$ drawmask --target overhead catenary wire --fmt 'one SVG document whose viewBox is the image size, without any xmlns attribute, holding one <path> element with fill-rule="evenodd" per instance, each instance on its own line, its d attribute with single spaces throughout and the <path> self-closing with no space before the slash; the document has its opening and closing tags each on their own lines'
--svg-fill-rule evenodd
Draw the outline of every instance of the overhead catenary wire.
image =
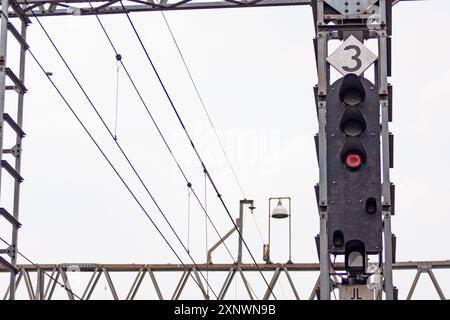
<svg viewBox="0 0 450 320">
<path fill-rule="evenodd" d="M 170 222 L 167 217 L 162 210 L 160 206 L 150 191 L 133 164 L 112 132 L 101 115 L 98 110 L 93 103 L 91 99 L 77 78 L 51 37 L 33 10 L 30 10 L 32 14 L 36 20 L 55 50 L 82 92 L 83 94 L 109 134 L 132 170 L 144 188 L 161 215 L 164 219 L 179 242 L 188 255 L 195 267 L 199 272 L 200 276 L 206 281 L 207 280 L 203 274 L 199 269 L 197 264 L 191 254 Z M 216 298 L 217 296 L 212 288 L 210 288 Z M 196 282 L 199 287 L 203 290 L 200 285 Z M 210 286 L 208 282 L 207 281 L 207 286 Z M 148 214 L 146 215 L 150 218 Z M 192 276 L 193 280 L 195 278 Z"/>
<path fill-rule="evenodd" d="M 19 255 L 28 262 L 34 266 L 37 270 L 41 270 L 44 274 L 65 290 L 71 294 L 76 298 L 80 300 L 83 300 L 80 296 L 75 293 L 74 293 L 72 289 L 67 287 L 66 285 L 58 281 L 58 279 L 49 274 L 44 270 L 40 269 L 40 267 L 30 259 L 18 250 L 16 249 L 17 254 Z M 0 240 L 8 246 L 10 247 L 12 245 L 9 243 L 1 237 L 0 236 Z"/>
<path fill-rule="evenodd" d="M 122 67 L 128 78 L 139 98 L 145 109 L 147 114 L 151 120 L 159 134 L 163 142 L 175 163 L 179 171 L 183 177 L 187 185 L 191 185 L 190 188 L 195 198 L 215 232 L 218 236 L 221 241 L 223 238 L 212 220 L 209 215 L 206 208 L 205 208 L 186 174 L 182 168 L 166 139 L 145 101 L 136 84 L 122 59 L 120 61 Z M 107 39 L 116 55 L 117 56 L 119 54 L 112 40 L 103 24 L 97 14 L 96 16 L 97 20 Z M 224 241 L 223 244 L 232 260 L 235 262 L 232 253 Z M 91 3 L 91 9 L 94 9 Z"/>
<path fill-rule="evenodd" d="M 220 146 L 221 150 L 234 177 L 234 179 L 239 188 L 242 195 L 245 200 L 246 197 L 245 192 L 233 166 L 228 155 L 212 119 L 212 118 L 205 105 L 203 97 L 202 97 L 188 65 L 179 45 L 177 40 L 167 19 L 163 11 L 161 11 L 162 16 L 164 20 L 168 30 L 175 45 L 178 53 L 183 63 L 185 69 L 189 77 L 194 89 L 197 96 L 208 120 L 211 127 Z"/>
<path fill-rule="evenodd" d="M 276 297 L 271 287 L 258 264 L 256 260 L 247 243 L 243 237 L 232 216 L 222 196 L 219 191 L 217 186 L 211 176 L 190 135 L 182 119 L 173 102 L 171 97 L 164 84 L 143 42 L 131 18 L 122 1 L 120 1 L 121 5 L 132 28 L 151 66 L 174 112 L 190 143 L 193 150 L 196 155 L 216 194 L 230 219 L 243 243 L 250 255 L 253 261 L 264 281 L 266 285 L 272 296 L 276 299 Z"/>
<path fill-rule="evenodd" d="M 218 132 L 215 126 L 211 116 L 208 110 L 195 80 L 189 67 L 185 57 L 167 18 L 164 11 L 160 11 L 176 48 L 182 62 L 191 82 L 197 97 L 212 129 L 226 161 L 234 177 L 234 179 L 244 199 L 246 199 L 246 195 L 243 187 L 234 168 Z M 256 219 L 252 213 L 252 217 L 257 229 L 258 234 L 262 243 L 264 244 L 264 239 L 259 225 Z"/>
<path fill-rule="evenodd" d="M 52 85 L 78 122 L 94 144 L 103 157 L 107 162 L 132 197 L 147 217 L 168 246 L 186 270 L 190 275 L 194 282 L 198 285 L 201 290 L 203 290 L 202 288 L 193 275 L 190 274 L 189 269 L 180 257 L 176 251 L 164 235 L 160 229 L 150 216 L 149 214 L 142 204 L 113 164 L 94 137 L 92 135 L 89 130 L 84 124 L 60 90 L 55 83 L 46 72 L 42 65 L 29 48 L 28 51 L 33 59 L 41 70 L 46 76 Z M 207 283 L 208 287 L 210 285 Z"/>
</svg>

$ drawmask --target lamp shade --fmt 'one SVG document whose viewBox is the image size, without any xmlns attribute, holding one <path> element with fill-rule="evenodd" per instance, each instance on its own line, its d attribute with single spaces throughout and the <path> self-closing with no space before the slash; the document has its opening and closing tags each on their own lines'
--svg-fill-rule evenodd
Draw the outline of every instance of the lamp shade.
<svg viewBox="0 0 450 320">
<path fill-rule="evenodd" d="M 289 215 L 287 210 L 282 204 L 281 200 L 280 199 L 277 205 L 274 209 L 272 213 L 272 218 L 279 219 L 283 219 L 288 217 Z"/>
</svg>

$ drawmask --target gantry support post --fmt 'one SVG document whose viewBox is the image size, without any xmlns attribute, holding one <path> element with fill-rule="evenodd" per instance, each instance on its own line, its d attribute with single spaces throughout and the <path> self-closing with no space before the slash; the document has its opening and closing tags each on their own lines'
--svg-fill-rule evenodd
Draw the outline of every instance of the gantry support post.
<svg viewBox="0 0 450 320">
<path fill-rule="evenodd" d="M 323 32 L 319 27 L 323 25 L 324 15 L 324 4 L 322 0 L 317 0 L 313 5 L 313 10 L 316 34 L 315 42 L 317 47 L 316 56 L 318 78 L 317 93 L 317 105 L 319 126 L 318 141 L 319 150 L 318 154 L 319 158 L 319 201 L 320 231 L 320 247 L 319 251 L 320 271 L 320 300 L 330 300 L 330 277 L 329 273 L 330 267 L 329 261 L 327 223 L 328 218 L 327 209 L 327 161 L 326 138 L 326 94 L 329 77 L 329 67 L 326 61 L 328 53 L 328 32 Z"/>
<path fill-rule="evenodd" d="M 19 219 L 20 189 L 20 185 L 23 180 L 21 176 L 21 162 L 22 140 L 25 135 L 22 129 L 23 121 L 24 96 L 27 90 L 24 84 L 25 78 L 25 64 L 26 52 L 28 48 L 26 41 L 26 36 L 27 26 L 30 22 L 28 18 L 17 13 L 19 17 L 20 31 L 15 26 L 9 19 L 9 11 L 11 7 L 15 13 L 17 10 L 17 6 L 9 4 L 9 0 L 2 0 L 0 31 L 0 127 L 0 198 L 6 179 L 2 179 L 3 172 L 7 172 L 12 177 L 14 181 L 12 208 L 8 208 L 2 203 L 0 203 L 0 214 L 6 221 L 10 223 L 12 228 L 10 244 L 6 252 L 10 259 L 9 265 L 11 270 L 9 293 L 9 299 L 14 300 L 15 298 L 16 275 L 18 271 L 16 267 L 17 263 L 18 231 L 21 226 Z M 8 31 L 12 34 L 20 46 L 19 67 L 19 73 L 17 77 L 12 68 L 7 67 L 7 49 Z M 6 90 L 14 90 L 17 94 L 17 112 L 12 112 L 16 115 L 16 119 L 7 112 Z M 16 136 L 14 146 L 4 146 L 6 131 L 7 130 Z M 9 161 L 2 155 L 9 154 L 14 158 L 14 165 L 11 165 Z M 12 82 L 12 86 L 6 83 L 7 77 Z M 6 123 L 9 127 L 4 127 Z"/>
<path fill-rule="evenodd" d="M 388 65 L 389 56 L 388 47 L 388 40 L 390 37 L 389 31 L 391 28 L 388 18 L 388 13 L 392 8 L 392 1 L 379 0 L 379 21 L 377 33 L 379 50 L 378 67 L 377 71 L 381 113 L 382 167 L 383 180 L 382 185 L 384 232 L 384 265 L 383 269 L 384 287 L 387 300 L 394 300 L 393 275 L 392 267 L 393 261 L 392 232 L 391 227 L 392 204 L 391 199 L 391 192 L 390 169 L 392 167 L 391 158 L 394 156 L 390 154 L 391 148 L 390 144 L 391 142 L 389 128 L 389 111 L 394 107 L 389 105 L 390 101 L 389 97 L 388 78 L 389 74 Z"/>
</svg>

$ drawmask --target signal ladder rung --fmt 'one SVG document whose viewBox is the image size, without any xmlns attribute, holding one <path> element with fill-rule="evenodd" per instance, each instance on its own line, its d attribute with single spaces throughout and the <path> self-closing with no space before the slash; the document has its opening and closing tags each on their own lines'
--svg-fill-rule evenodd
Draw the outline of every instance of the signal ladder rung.
<svg viewBox="0 0 450 320">
<path fill-rule="evenodd" d="M 6 68 L 5 71 L 6 74 L 14 84 L 15 86 L 19 91 L 19 93 L 24 94 L 28 91 L 27 90 L 23 83 L 14 73 L 10 68 Z"/>
<path fill-rule="evenodd" d="M 11 22 L 7 22 L 7 27 L 9 31 L 10 31 L 20 44 L 21 46 L 24 50 L 28 50 L 29 46 L 26 42 L 25 40 L 20 33 L 14 26 Z"/>
<path fill-rule="evenodd" d="M 26 135 L 24 131 L 22 129 L 13 119 L 8 113 L 4 113 L 3 118 L 18 135 L 22 138 Z"/>
<path fill-rule="evenodd" d="M 6 160 L 2 160 L 1 162 L 1 166 L 17 181 L 20 183 L 24 180 L 20 175 Z"/>
<path fill-rule="evenodd" d="M 22 225 L 19 221 L 4 208 L 0 208 L 0 216 L 2 216 L 17 228 L 20 228 Z"/>
</svg>

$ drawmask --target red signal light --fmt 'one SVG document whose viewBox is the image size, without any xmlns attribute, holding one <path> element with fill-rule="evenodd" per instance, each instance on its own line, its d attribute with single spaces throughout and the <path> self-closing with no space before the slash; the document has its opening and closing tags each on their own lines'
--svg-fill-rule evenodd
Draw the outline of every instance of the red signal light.
<svg viewBox="0 0 450 320">
<path fill-rule="evenodd" d="M 362 158 L 359 154 L 355 153 L 350 153 L 346 156 L 345 160 L 345 164 L 350 168 L 354 168 L 353 169 L 359 168 L 362 164 Z"/>
</svg>

